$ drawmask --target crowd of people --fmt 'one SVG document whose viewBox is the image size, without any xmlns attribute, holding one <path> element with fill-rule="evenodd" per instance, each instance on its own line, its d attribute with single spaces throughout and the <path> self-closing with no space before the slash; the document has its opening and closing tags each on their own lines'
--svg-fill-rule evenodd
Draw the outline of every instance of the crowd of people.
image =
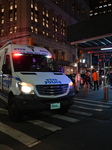
<svg viewBox="0 0 112 150">
<path fill-rule="evenodd" d="M 77 91 L 82 87 L 85 85 L 88 86 L 86 87 L 94 90 L 98 89 L 97 90 L 99 89 L 98 81 L 99 79 L 98 75 L 99 76 L 97 71 L 95 70 L 93 70 L 91 74 L 90 71 L 87 71 L 84 73 L 83 74 L 77 73 L 75 77 L 74 83 L 76 91 Z"/>
</svg>

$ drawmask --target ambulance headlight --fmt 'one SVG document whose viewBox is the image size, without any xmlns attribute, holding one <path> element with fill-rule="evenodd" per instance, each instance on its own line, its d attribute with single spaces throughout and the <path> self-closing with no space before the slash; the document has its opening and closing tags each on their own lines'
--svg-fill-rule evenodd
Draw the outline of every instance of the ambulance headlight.
<svg viewBox="0 0 112 150">
<path fill-rule="evenodd" d="M 69 90 L 74 90 L 73 82 L 71 81 L 69 84 Z"/>
<path fill-rule="evenodd" d="M 19 82 L 18 86 L 19 86 L 20 91 L 24 93 L 25 94 L 34 94 L 34 86 L 28 83 L 23 82 Z"/>
</svg>

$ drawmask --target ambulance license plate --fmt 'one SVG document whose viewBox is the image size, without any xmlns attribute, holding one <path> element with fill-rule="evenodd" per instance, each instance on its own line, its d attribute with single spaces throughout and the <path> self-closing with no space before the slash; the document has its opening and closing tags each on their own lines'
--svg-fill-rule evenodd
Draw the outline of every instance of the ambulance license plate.
<svg viewBox="0 0 112 150">
<path fill-rule="evenodd" d="M 60 107 L 60 103 L 54 103 L 50 104 L 50 109 L 59 109 Z"/>
</svg>

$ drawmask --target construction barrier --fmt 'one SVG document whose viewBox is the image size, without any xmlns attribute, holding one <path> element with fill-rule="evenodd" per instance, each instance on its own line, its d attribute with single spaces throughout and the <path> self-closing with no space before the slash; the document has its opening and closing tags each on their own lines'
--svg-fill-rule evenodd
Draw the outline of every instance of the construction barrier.
<svg viewBox="0 0 112 150">
<path fill-rule="evenodd" d="M 83 96 L 86 97 L 87 93 L 87 85 L 86 84 L 84 85 Z"/>
<path fill-rule="evenodd" d="M 104 97 L 103 101 L 107 101 L 108 99 L 108 87 L 105 86 L 104 89 Z"/>
</svg>

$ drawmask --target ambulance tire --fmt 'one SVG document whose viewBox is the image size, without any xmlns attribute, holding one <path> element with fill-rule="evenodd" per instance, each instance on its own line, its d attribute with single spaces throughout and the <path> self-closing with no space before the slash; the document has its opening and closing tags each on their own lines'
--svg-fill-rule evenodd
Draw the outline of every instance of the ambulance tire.
<svg viewBox="0 0 112 150">
<path fill-rule="evenodd" d="M 10 119 L 14 122 L 18 122 L 23 120 L 23 116 L 19 111 L 15 103 L 14 102 L 13 98 L 9 100 L 11 101 L 10 102 L 8 106 L 8 111 Z"/>
<path fill-rule="evenodd" d="M 64 114 L 68 112 L 70 107 L 71 106 L 68 106 L 61 108 L 58 110 L 57 109 L 57 113 L 62 114 Z"/>
</svg>

